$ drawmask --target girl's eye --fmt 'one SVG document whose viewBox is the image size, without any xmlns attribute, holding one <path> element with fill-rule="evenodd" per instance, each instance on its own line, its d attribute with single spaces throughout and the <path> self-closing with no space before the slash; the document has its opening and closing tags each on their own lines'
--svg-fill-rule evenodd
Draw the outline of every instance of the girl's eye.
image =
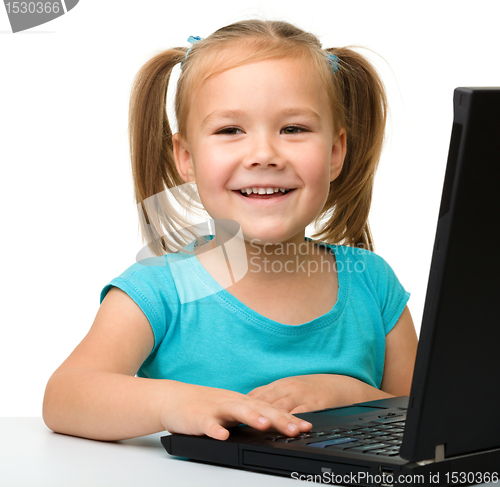
<svg viewBox="0 0 500 487">
<path fill-rule="evenodd" d="M 222 129 L 221 129 L 216 132 L 216 134 L 231 135 L 236 135 L 240 133 L 243 133 L 242 130 L 236 127 L 226 127 Z"/>
<path fill-rule="evenodd" d="M 292 126 L 287 126 L 282 129 L 282 133 L 286 134 L 287 135 L 291 135 L 296 134 L 307 131 L 305 128 L 299 126 L 291 125 Z"/>
</svg>

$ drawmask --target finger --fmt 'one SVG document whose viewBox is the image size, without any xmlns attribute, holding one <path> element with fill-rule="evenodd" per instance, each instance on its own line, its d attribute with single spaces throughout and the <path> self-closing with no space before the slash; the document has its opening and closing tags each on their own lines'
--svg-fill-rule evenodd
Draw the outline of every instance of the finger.
<svg viewBox="0 0 500 487">
<path fill-rule="evenodd" d="M 295 417 L 286 411 L 281 411 L 265 403 L 259 402 L 250 403 L 226 403 L 226 407 L 231 409 L 224 411 L 226 418 L 231 417 L 231 418 L 244 423 L 259 430 L 265 430 L 272 426 L 280 432 L 289 436 L 294 436 L 299 433 L 308 431 L 312 428 L 312 424 Z"/>
<path fill-rule="evenodd" d="M 260 430 L 268 429 L 271 425 L 271 421 L 261 413 L 261 409 L 264 404 L 250 399 L 248 402 L 234 401 L 229 401 L 225 402 L 220 405 L 216 416 L 223 425 L 243 423 Z"/>
<path fill-rule="evenodd" d="M 229 431 L 225 428 L 213 417 L 209 415 L 200 415 L 198 418 L 198 426 L 201 433 L 211 437 L 218 440 L 226 440 L 229 436 Z"/>
<path fill-rule="evenodd" d="M 312 428 L 312 424 L 294 416 L 286 411 L 281 411 L 275 408 L 272 409 L 273 412 L 268 415 L 274 428 L 275 428 L 280 432 L 289 436 L 294 436 L 302 432 L 307 432 Z"/>
<path fill-rule="evenodd" d="M 270 403 L 274 408 L 285 411 L 289 412 L 291 415 L 294 409 L 303 404 L 303 399 L 292 396 L 288 396 L 284 397 L 280 397 L 274 402 Z"/>
</svg>

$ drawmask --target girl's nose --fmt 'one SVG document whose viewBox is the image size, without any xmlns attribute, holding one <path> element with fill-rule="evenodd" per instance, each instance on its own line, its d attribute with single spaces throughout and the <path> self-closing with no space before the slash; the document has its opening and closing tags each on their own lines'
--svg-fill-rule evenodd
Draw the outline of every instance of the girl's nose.
<svg viewBox="0 0 500 487">
<path fill-rule="evenodd" d="M 278 169 L 284 167 L 284 161 L 280 154 L 278 149 L 270 137 L 262 136 L 255 139 L 249 147 L 249 152 L 245 162 L 248 168 L 255 167 L 267 168 L 268 167 L 273 167 Z"/>
</svg>

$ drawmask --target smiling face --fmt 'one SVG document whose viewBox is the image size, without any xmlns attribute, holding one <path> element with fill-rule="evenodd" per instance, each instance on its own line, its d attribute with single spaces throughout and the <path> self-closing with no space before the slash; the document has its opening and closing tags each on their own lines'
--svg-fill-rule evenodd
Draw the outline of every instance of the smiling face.
<svg viewBox="0 0 500 487">
<path fill-rule="evenodd" d="M 345 132 L 335 127 L 326 89 L 312 68 L 294 59 L 267 59 L 233 68 L 206 79 L 192 94 L 187 125 L 187 139 L 182 139 L 179 134 L 174 134 L 174 152 L 178 172 L 185 181 L 195 181 L 204 207 L 213 219 L 230 219 L 239 222 L 247 242 L 257 238 L 262 244 L 304 240 L 305 228 L 319 214 L 328 196 L 330 182 L 338 176 L 341 170 L 346 148 Z M 256 188 L 249 195 L 250 188 Z"/>
</svg>

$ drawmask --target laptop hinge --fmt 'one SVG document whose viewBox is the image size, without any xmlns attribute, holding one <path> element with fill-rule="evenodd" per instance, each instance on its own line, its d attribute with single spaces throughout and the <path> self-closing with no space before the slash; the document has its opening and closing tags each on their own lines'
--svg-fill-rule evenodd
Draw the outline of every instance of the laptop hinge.
<svg viewBox="0 0 500 487">
<path fill-rule="evenodd" d="M 435 458 L 433 459 L 426 460 L 415 462 L 419 465 L 424 465 L 441 462 L 445 460 L 445 444 L 439 444 L 441 445 L 436 445 L 435 450 Z"/>
</svg>

